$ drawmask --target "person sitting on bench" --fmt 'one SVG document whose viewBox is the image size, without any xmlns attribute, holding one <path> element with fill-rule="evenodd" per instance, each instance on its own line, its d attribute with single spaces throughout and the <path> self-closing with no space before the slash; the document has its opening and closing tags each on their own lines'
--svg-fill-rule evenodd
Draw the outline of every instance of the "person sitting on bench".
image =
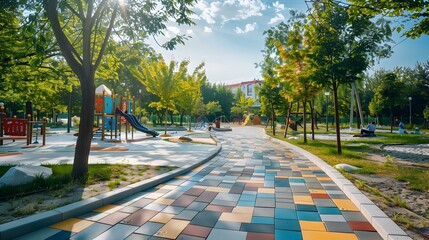
<svg viewBox="0 0 429 240">
<path fill-rule="evenodd" d="M 361 135 L 369 135 L 374 134 L 376 129 L 375 122 L 370 122 L 370 124 L 368 125 L 366 129 L 361 129 Z"/>
</svg>

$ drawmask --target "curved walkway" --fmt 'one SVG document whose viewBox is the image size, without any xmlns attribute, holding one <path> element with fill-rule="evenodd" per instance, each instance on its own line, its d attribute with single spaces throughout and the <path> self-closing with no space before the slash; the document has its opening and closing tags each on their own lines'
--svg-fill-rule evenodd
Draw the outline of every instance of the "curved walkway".
<svg viewBox="0 0 429 240">
<path fill-rule="evenodd" d="M 353 239 L 399 239 L 391 236 L 389 232 L 377 232 L 358 208 L 324 170 L 310 160 L 311 156 L 305 156 L 289 149 L 277 142 L 270 141 L 261 128 L 239 127 L 230 132 L 216 132 L 217 137 L 223 146 L 223 150 L 215 158 L 186 174 L 157 186 L 111 204 L 41 229 L 21 237 L 20 239 L 179 239 L 301 239 L 305 240 L 316 239 L 344 240 Z M 409 239 L 402 235 L 400 239 Z"/>
</svg>

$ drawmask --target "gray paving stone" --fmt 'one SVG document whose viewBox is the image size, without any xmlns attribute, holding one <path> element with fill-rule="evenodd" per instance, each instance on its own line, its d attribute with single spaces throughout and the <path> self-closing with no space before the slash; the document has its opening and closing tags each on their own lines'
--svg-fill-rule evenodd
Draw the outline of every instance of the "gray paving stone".
<svg viewBox="0 0 429 240">
<path fill-rule="evenodd" d="M 137 229 L 139 227 L 129 225 L 121 224 L 117 224 L 94 239 L 95 240 L 112 240 L 123 239 L 127 237 Z"/>
</svg>

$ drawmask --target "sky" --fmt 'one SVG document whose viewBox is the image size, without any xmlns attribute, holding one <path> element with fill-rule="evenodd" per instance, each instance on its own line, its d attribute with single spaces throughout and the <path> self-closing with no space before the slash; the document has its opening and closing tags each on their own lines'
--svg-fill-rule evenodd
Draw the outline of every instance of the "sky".
<svg viewBox="0 0 429 240">
<path fill-rule="evenodd" d="M 290 16 L 289 11 L 294 10 L 301 12 L 307 12 L 307 7 L 304 0 L 271 1 L 263 0 L 227 0 L 223 1 L 211 0 L 200 0 L 193 8 L 194 14 L 192 18 L 197 24 L 193 26 L 178 26 L 171 24 L 167 27 L 165 37 L 157 38 L 158 43 L 177 34 L 186 34 L 192 37 L 184 45 L 180 45 L 174 50 L 170 51 L 164 50 L 156 45 L 154 41 L 149 42 L 152 47 L 163 55 L 166 61 L 174 60 L 176 61 L 189 60 L 191 70 L 202 62 L 205 62 L 206 74 L 210 83 L 229 84 L 258 79 L 262 79 L 259 67 L 255 69 L 255 64 L 262 61 L 262 50 L 264 49 L 265 39 L 263 32 L 283 21 L 287 21 Z M 393 38 L 395 42 L 391 44 L 394 52 L 390 58 L 378 61 L 369 71 L 370 73 L 378 69 L 392 69 L 397 66 L 414 67 L 418 62 L 422 63 L 429 60 L 429 36 L 424 36 L 414 40 L 405 38 L 395 32 Z"/>
</svg>

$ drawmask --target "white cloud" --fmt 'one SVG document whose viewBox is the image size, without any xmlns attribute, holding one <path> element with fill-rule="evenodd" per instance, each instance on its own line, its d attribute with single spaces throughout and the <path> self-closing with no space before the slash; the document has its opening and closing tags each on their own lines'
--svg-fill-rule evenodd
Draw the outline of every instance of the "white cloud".
<svg viewBox="0 0 429 240">
<path fill-rule="evenodd" d="M 282 11 L 285 10 L 285 5 L 280 3 L 277 1 L 273 3 L 273 6 L 275 10 L 277 13 Z"/>
<path fill-rule="evenodd" d="M 178 34 L 180 33 L 180 29 L 178 27 L 170 26 L 171 27 L 167 27 L 167 31 L 168 30 L 173 33 L 177 35 Z"/>
<path fill-rule="evenodd" d="M 206 26 L 204 26 L 204 32 L 209 33 L 213 32 L 212 31 L 212 29 Z"/>
<path fill-rule="evenodd" d="M 204 20 L 209 24 L 213 24 L 216 23 L 215 17 L 216 19 L 217 15 L 217 14 L 220 10 L 221 4 L 222 6 L 221 2 L 217 1 L 216 1 L 209 3 L 208 2 L 203 0 L 204 1 L 198 1 L 196 5 L 194 6 L 201 12 L 198 17 Z"/>
<path fill-rule="evenodd" d="M 192 29 L 190 29 L 185 32 L 189 35 L 194 35 L 194 33 Z"/>
<path fill-rule="evenodd" d="M 222 1 L 204 0 L 200 0 L 194 7 L 194 11 L 197 16 L 193 17 L 195 19 L 200 19 L 204 21 L 208 24 L 214 24 L 219 22 L 223 23 L 234 20 L 244 20 L 256 16 L 263 16 L 262 12 L 269 7 L 261 0 L 228 0 Z"/>
<path fill-rule="evenodd" d="M 279 22 L 284 21 L 285 19 L 284 15 L 280 13 L 276 13 L 278 14 L 274 17 L 270 19 L 269 24 L 275 24 Z"/>
<path fill-rule="evenodd" d="M 254 23 L 250 24 L 246 24 L 244 29 L 242 29 L 238 27 L 235 28 L 235 32 L 238 34 L 243 34 L 249 32 L 254 31 L 257 25 L 255 21 Z"/>
</svg>

